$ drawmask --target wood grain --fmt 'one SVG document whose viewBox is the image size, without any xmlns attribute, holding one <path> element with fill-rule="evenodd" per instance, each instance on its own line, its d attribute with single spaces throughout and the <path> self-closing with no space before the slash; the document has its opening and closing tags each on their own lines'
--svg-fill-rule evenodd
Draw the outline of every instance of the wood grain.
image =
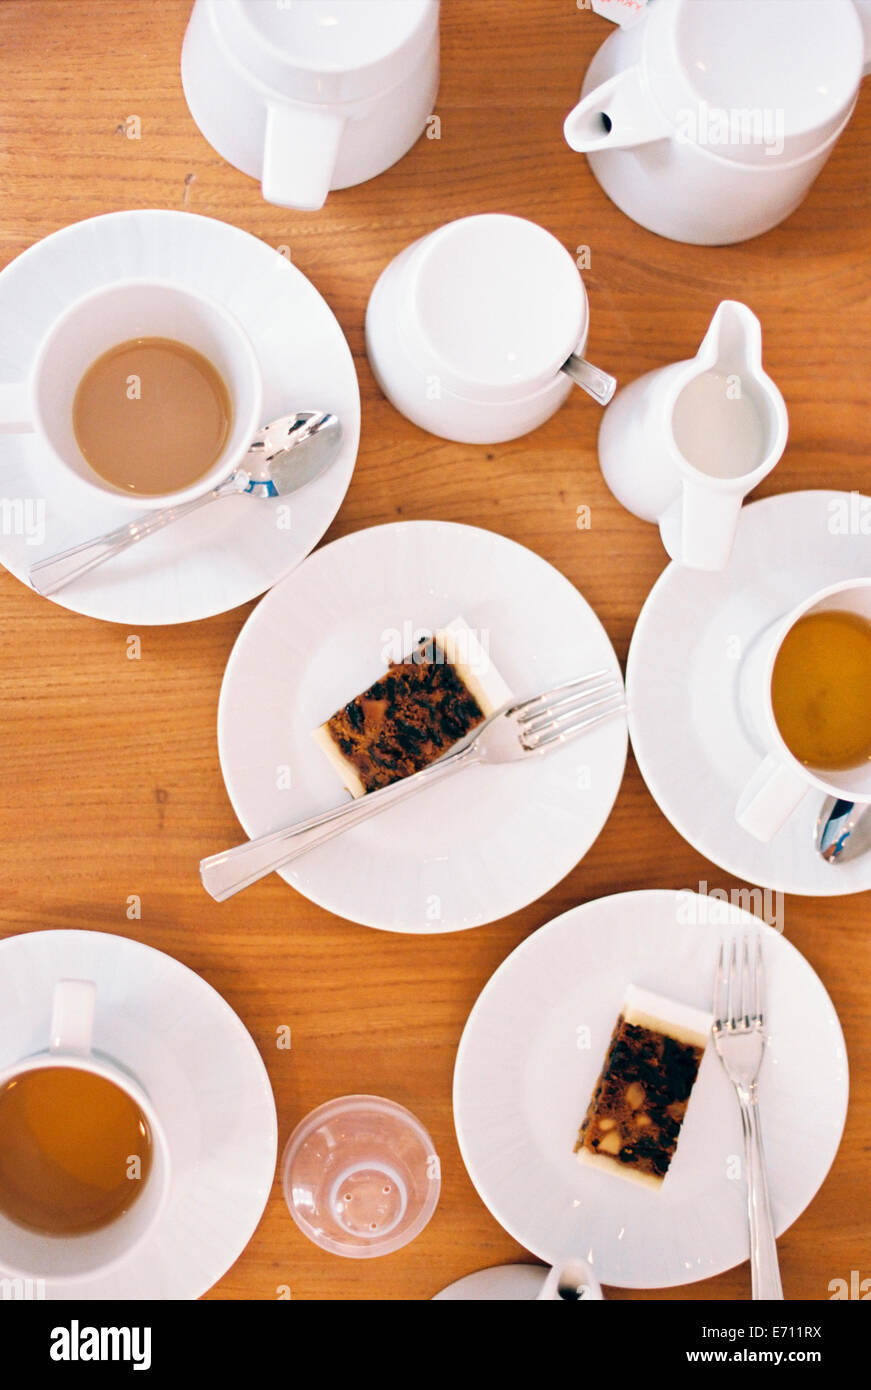
<svg viewBox="0 0 871 1390">
<path fill-rule="evenodd" d="M 374 182 L 333 195 L 319 214 L 293 213 L 263 203 L 257 185 L 221 161 L 193 126 L 177 73 L 187 0 L 6 0 L 0 9 L 0 264 L 69 222 L 120 208 L 184 208 L 237 224 L 273 246 L 284 244 L 335 309 L 356 357 L 365 407 L 359 463 L 345 504 L 326 539 L 398 517 L 441 518 L 489 526 L 533 548 L 567 575 L 598 610 L 623 660 L 639 608 L 664 562 L 657 532 L 620 510 L 601 480 L 594 451 L 599 412 L 580 392 L 534 436 L 489 449 L 456 446 L 427 436 L 396 414 L 375 388 L 362 350 L 364 305 L 378 272 L 403 245 L 449 218 L 487 210 L 511 211 L 543 223 L 568 247 L 590 246 L 591 356 L 625 380 L 694 351 L 720 298 L 743 298 L 764 320 L 767 368 L 784 391 L 792 418 L 789 451 L 761 494 L 811 487 L 868 488 L 871 281 L 871 92 L 864 90 L 852 122 L 809 197 L 787 223 L 761 239 L 726 249 L 682 247 L 648 234 L 617 212 L 560 135 L 590 57 L 610 27 L 569 0 L 445 0 L 440 140 L 422 139 L 403 161 Z M 429 1229 L 405 1251 L 375 1262 L 342 1261 L 315 1249 L 293 1226 L 277 1187 L 247 1251 L 208 1296 L 223 1299 L 272 1299 L 282 1283 L 299 1299 L 424 1299 L 463 1273 L 525 1255 L 487 1213 L 465 1174 L 454 1139 L 450 1102 L 453 1056 L 468 1011 L 491 972 L 523 937 L 567 907 L 619 889 L 733 885 L 682 841 L 653 803 L 632 760 L 614 814 L 588 857 L 545 898 L 505 921 L 457 936 L 410 938 L 369 931 L 319 910 L 274 878 L 217 908 L 198 887 L 196 861 L 238 837 L 217 764 L 215 713 L 223 666 L 251 605 L 203 623 L 143 631 L 141 661 L 126 659 L 126 628 L 79 618 L 40 599 L 6 573 L 0 575 L 2 759 L 0 934 L 73 926 L 134 935 L 198 970 L 239 1012 L 261 1049 L 275 1089 L 282 1144 L 300 1116 L 325 1099 L 352 1091 L 383 1092 L 410 1106 L 431 1129 L 444 1163 L 443 1199 Z M 871 1139 L 868 894 L 847 900 L 786 900 L 785 930 L 826 982 L 845 1026 L 853 1096 L 844 1141 L 832 1172 L 817 1198 L 779 1243 L 788 1298 L 826 1299 L 829 1279 L 847 1277 L 869 1247 L 868 1154 Z M 687 1289 L 613 1297 L 745 1299 L 747 1266 Z M 276 1028 L 293 1027 L 293 1051 L 276 1050 Z M 125 919 L 131 892 L 142 895 L 142 920 Z M 592 529 L 576 530 L 576 507 L 592 507 Z M 141 119 L 140 141 L 123 133 L 130 114 Z"/>
</svg>

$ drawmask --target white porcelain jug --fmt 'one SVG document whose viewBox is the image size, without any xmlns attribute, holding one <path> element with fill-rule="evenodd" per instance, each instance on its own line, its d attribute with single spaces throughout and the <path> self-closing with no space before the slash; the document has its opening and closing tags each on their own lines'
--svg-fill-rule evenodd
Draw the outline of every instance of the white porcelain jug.
<svg viewBox="0 0 871 1390">
<path fill-rule="evenodd" d="M 329 192 L 371 179 L 399 160 L 421 135 L 435 103 L 439 73 L 439 0 L 195 0 L 182 51 L 182 83 L 191 114 L 207 140 L 226 161 L 261 181 L 264 199 L 277 205 L 305 209 L 320 209 Z"/>
<path fill-rule="evenodd" d="M 598 50 L 585 77 L 580 101 L 565 120 L 564 133 L 570 148 L 587 154 L 594 176 L 618 207 L 637 222 L 664 237 L 696 244 L 728 244 L 761 234 L 787 217 L 804 198 L 853 112 L 862 76 L 871 70 L 871 0 L 650 0 L 641 20 L 615 31 Z"/>
<path fill-rule="evenodd" d="M 743 499 L 772 470 L 784 452 L 788 434 L 788 416 L 783 396 L 762 368 L 761 323 L 748 307 L 736 301 L 724 301 L 718 308 L 695 358 L 649 372 L 618 392 L 603 416 L 598 442 L 599 460 L 606 483 L 623 506 L 645 520 L 658 522 L 663 542 L 670 557 L 690 568 L 719 571 L 727 566 Z"/>
</svg>

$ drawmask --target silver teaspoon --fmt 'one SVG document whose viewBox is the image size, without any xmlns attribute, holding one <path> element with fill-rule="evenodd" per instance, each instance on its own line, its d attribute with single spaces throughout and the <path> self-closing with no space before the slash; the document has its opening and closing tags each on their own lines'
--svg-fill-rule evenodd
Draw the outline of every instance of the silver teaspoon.
<svg viewBox="0 0 871 1390">
<path fill-rule="evenodd" d="M 615 378 L 577 354 L 572 354 L 562 366 L 560 370 L 567 375 L 589 395 L 601 405 L 606 406 L 614 396 L 618 384 Z"/>
<path fill-rule="evenodd" d="M 157 531 L 186 515 L 221 498 L 242 494 L 268 498 L 289 495 L 316 479 L 334 462 L 342 441 L 342 427 L 337 417 L 329 412 L 309 411 L 281 417 L 258 431 L 242 464 L 219 485 L 193 500 L 143 515 L 110 532 L 35 563 L 28 574 L 32 587 L 43 596 L 50 596 L 71 582 Z"/>
<path fill-rule="evenodd" d="M 871 848 L 871 815 L 863 820 L 869 808 L 868 804 L 829 797 L 824 800 L 816 825 L 814 842 L 816 850 L 827 863 L 836 865 L 848 862 Z"/>
</svg>

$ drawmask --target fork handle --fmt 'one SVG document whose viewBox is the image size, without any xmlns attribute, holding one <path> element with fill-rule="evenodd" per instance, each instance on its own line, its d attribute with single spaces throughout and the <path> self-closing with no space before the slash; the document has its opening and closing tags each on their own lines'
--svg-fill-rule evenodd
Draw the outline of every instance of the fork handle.
<svg viewBox="0 0 871 1390">
<path fill-rule="evenodd" d="M 750 1237 L 751 1295 L 753 1300 L 783 1300 L 784 1296 L 781 1282 L 774 1229 L 769 1198 L 756 1087 L 755 1083 L 746 1091 L 738 1091 L 745 1143 L 745 1150 L 748 1184 L 748 1210 Z"/>
<path fill-rule="evenodd" d="M 450 775 L 462 768 L 481 760 L 474 742 L 440 758 L 415 774 L 306 821 L 257 838 L 202 860 L 199 867 L 202 885 L 217 902 L 224 900 L 315 847 L 343 833 L 353 826 L 378 814 L 429 785 Z"/>
</svg>

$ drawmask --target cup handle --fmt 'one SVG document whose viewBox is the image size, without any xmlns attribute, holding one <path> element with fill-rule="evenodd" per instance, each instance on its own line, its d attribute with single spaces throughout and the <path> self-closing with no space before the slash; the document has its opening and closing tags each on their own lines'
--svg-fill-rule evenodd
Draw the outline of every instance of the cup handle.
<svg viewBox="0 0 871 1390">
<path fill-rule="evenodd" d="M 327 111 L 307 108 L 286 103 L 271 103 L 267 111 L 262 187 L 263 198 L 276 205 L 306 210 L 317 210 L 323 206 L 330 188 L 340 140 L 346 121 L 346 117 Z"/>
<path fill-rule="evenodd" d="M 31 418 L 28 388 L 24 383 L 0 383 L 0 433 L 21 433 L 32 432 L 34 428 Z"/>
<path fill-rule="evenodd" d="M 863 72 L 863 76 L 871 75 L 871 0 L 854 0 L 863 29 L 865 45 Z"/>
<path fill-rule="evenodd" d="M 51 1053 L 64 1052 L 85 1056 L 91 1053 L 96 997 L 96 984 L 91 981 L 65 979 L 57 982 L 54 991 L 49 1048 Z"/>
<path fill-rule="evenodd" d="M 745 787 L 739 799 L 735 813 L 738 824 L 760 841 L 768 842 L 775 836 L 800 803 L 809 789 L 808 783 L 803 776 L 776 756 L 769 754 L 762 762 Z"/>
</svg>

